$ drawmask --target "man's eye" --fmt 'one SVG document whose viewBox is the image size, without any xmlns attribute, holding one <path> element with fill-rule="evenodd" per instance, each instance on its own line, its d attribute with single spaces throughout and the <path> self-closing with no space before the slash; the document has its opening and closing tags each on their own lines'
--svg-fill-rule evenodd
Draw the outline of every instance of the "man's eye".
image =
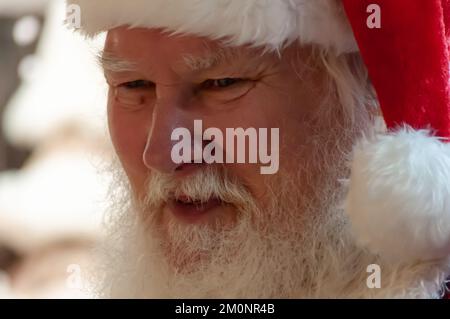
<svg viewBox="0 0 450 319">
<path fill-rule="evenodd" d="M 115 100 L 123 105 L 135 107 L 140 107 L 147 104 L 154 99 L 155 91 L 155 85 L 153 82 L 145 80 L 137 80 L 133 81 L 125 82 L 114 87 L 114 94 Z"/>
<path fill-rule="evenodd" d="M 221 79 L 211 79 L 204 82 L 202 86 L 205 89 L 218 89 L 227 88 L 236 84 L 242 81 L 243 81 L 243 79 L 235 78 L 225 78 Z"/>
<path fill-rule="evenodd" d="M 154 83 L 144 80 L 138 80 L 134 81 L 126 82 L 118 86 L 123 87 L 129 89 L 141 89 L 150 88 L 154 86 Z"/>
</svg>

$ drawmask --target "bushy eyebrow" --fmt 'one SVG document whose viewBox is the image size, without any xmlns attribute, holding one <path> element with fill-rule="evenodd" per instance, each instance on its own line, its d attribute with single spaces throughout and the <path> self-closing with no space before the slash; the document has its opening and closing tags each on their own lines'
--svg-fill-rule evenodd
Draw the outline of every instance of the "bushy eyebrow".
<svg viewBox="0 0 450 319">
<path fill-rule="evenodd" d="M 220 48 L 215 50 L 209 49 L 204 54 L 200 55 L 184 54 L 179 62 L 176 64 L 174 69 L 180 68 L 186 70 L 187 67 L 192 72 L 198 73 L 211 70 L 216 67 L 236 64 L 236 63 L 242 55 L 242 52 L 235 48 Z M 138 63 L 130 61 L 118 56 L 111 52 L 102 49 L 97 55 L 97 59 L 98 63 L 105 72 L 119 73 L 120 72 L 139 72 Z M 240 66 L 240 70 L 243 71 L 254 68 L 256 59 L 254 59 L 253 63 L 248 63 L 244 66 Z"/>
<path fill-rule="evenodd" d="M 119 57 L 110 52 L 102 50 L 98 53 L 97 58 L 98 63 L 105 72 L 130 72 L 137 71 L 137 67 L 136 63 L 127 60 Z"/>
<path fill-rule="evenodd" d="M 238 58 L 239 53 L 236 49 L 232 48 L 221 48 L 217 50 L 208 50 L 207 54 L 200 56 L 196 56 L 189 54 L 185 54 L 182 58 L 182 62 L 190 71 L 197 72 L 205 71 L 224 64 L 230 63 Z"/>
<path fill-rule="evenodd" d="M 274 60 L 269 64 L 267 59 L 263 59 L 270 53 L 264 51 L 254 50 L 242 50 L 242 48 L 230 47 L 226 47 L 224 48 L 212 49 L 208 48 L 205 54 L 197 56 L 188 54 L 183 56 L 180 64 L 184 65 L 184 68 L 188 68 L 192 72 L 199 74 L 220 68 L 222 71 L 222 67 L 227 70 L 231 71 L 230 76 L 245 76 L 249 73 L 253 74 L 260 73 L 268 68 L 275 60 Z"/>
</svg>

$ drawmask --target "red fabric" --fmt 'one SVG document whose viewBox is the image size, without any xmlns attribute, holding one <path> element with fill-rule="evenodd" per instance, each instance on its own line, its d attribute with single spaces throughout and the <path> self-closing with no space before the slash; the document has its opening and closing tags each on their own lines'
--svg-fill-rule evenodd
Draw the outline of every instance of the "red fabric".
<svg viewBox="0 0 450 319">
<path fill-rule="evenodd" d="M 446 33 L 447 41 L 448 45 L 450 42 L 450 0 L 442 0 L 442 4 L 444 16 L 444 21 L 446 29 Z"/>
<path fill-rule="evenodd" d="M 437 135 L 443 137 L 450 137 L 449 61 L 447 38 L 450 34 L 450 23 L 445 24 L 446 20 L 450 22 L 450 0 L 343 0 L 344 7 L 351 24 L 363 58 L 368 69 L 370 77 L 376 90 L 387 126 L 392 129 L 403 124 L 407 124 L 417 129 L 424 128 L 433 128 Z M 366 8 L 371 4 L 378 4 L 381 8 L 381 29 L 369 29 L 366 22 L 369 15 Z"/>
</svg>

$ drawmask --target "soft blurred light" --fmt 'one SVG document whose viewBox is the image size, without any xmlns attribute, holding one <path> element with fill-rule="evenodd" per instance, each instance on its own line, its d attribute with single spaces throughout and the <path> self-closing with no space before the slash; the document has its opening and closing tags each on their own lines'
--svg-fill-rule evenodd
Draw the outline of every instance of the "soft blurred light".
<svg viewBox="0 0 450 319">
<path fill-rule="evenodd" d="M 26 46 L 32 44 L 36 39 L 39 33 L 40 29 L 40 23 L 36 16 L 26 16 L 19 19 L 15 24 L 13 30 L 13 38 L 16 44 L 22 46 Z"/>
<path fill-rule="evenodd" d="M 44 25 L 35 58 L 27 58 L 21 64 L 18 71 L 24 81 L 6 106 L 3 120 L 0 126 L 9 142 L 17 146 L 31 148 L 44 141 L 58 128 L 68 124 L 83 127 L 87 134 L 99 134 L 104 132 L 104 110 L 106 103 L 106 86 L 104 78 L 94 58 L 96 51 L 103 45 L 104 37 L 100 37 L 94 41 L 88 42 L 81 36 L 66 29 L 62 23 L 65 12 L 64 1 L 51 1 L 47 14 L 47 19 Z"/>
<path fill-rule="evenodd" d="M 104 36 L 88 43 L 83 37 L 65 28 L 63 24 L 65 13 L 64 1 L 59 0 L 0 0 L 0 16 L 6 16 L 10 20 L 22 16 L 7 36 L 14 39 L 22 56 L 31 49 L 28 45 L 37 42 L 36 53 L 24 57 L 16 69 L 22 81 L 6 106 L 0 122 L 0 127 L 9 143 L 17 147 L 26 147 L 34 151 L 20 170 L 8 171 L 0 173 L 0 244 L 18 255 L 13 265 L 5 267 L 3 277 L 0 268 L 0 297 L 32 297 L 36 298 L 57 297 L 88 297 L 86 293 L 67 286 L 67 265 L 76 264 L 85 269 L 92 261 L 89 254 L 92 246 L 102 235 L 100 224 L 108 204 L 104 201 L 111 181 L 108 174 L 98 171 L 111 154 L 109 145 L 104 138 L 106 133 L 105 111 L 107 87 L 102 73 L 94 57 L 103 44 Z M 42 19 L 31 7 L 34 2 L 48 3 L 48 9 Z"/>
<path fill-rule="evenodd" d="M 21 60 L 17 71 L 21 79 L 25 81 L 29 81 L 36 80 L 36 69 L 38 62 L 38 58 L 34 55 L 33 54 L 25 57 Z"/>
</svg>

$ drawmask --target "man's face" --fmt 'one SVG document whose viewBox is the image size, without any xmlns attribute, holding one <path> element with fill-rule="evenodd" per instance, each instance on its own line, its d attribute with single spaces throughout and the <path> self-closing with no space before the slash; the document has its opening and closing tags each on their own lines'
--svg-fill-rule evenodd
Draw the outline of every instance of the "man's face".
<svg viewBox="0 0 450 319">
<path fill-rule="evenodd" d="M 128 30 L 122 27 L 110 31 L 106 42 L 104 60 L 106 78 L 110 86 L 108 109 L 110 131 L 115 148 L 136 195 L 141 198 L 146 195 L 148 178 L 157 173 L 169 174 L 180 181 L 199 170 L 203 170 L 209 165 L 192 163 L 175 164 L 171 158 L 171 151 L 176 141 L 171 140 L 172 131 L 179 126 L 193 130 L 194 120 L 203 120 L 203 128 L 218 127 L 225 134 L 226 128 L 257 128 L 280 128 L 280 148 L 279 161 L 281 170 L 296 170 L 299 155 L 309 153 L 306 143 L 320 128 L 314 120 L 319 108 L 324 71 L 306 64 L 309 54 L 308 50 L 293 46 L 283 51 L 281 56 L 250 47 L 227 48 L 220 46 L 219 42 L 191 36 L 170 36 L 157 30 L 141 29 Z M 166 219 L 177 219 L 181 223 L 209 223 L 218 218 L 232 220 L 235 213 L 234 206 L 212 200 L 205 205 L 207 211 L 200 214 L 192 211 L 189 205 L 167 202 Z M 224 164 L 227 173 L 240 181 L 257 202 L 266 203 L 269 199 L 267 184 L 275 175 L 261 175 L 259 164 Z"/>
<path fill-rule="evenodd" d="M 336 180 L 344 174 L 343 157 L 351 142 L 345 115 L 337 104 L 323 64 L 311 55 L 311 49 L 292 44 L 279 54 L 245 46 L 232 48 L 223 46 L 218 42 L 192 36 L 170 36 L 157 30 L 117 28 L 109 31 L 102 60 L 109 87 L 108 117 L 111 137 L 120 161 L 129 181 L 134 204 L 130 212 L 119 207 L 113 234 L 124 242 L 124 250 L 113 254 L 116 274 L 110 274 L 111 282 L 123 277 L 125 282 L 117 283 L 118 290 L 142 288 L 136 295 L 150 296 L 149 287 L 159 292 L 155 296 L 178 297 L 182 295 L 193 297 L 212 296 L 290 296 L 306 291 L 316 284 L 309 276 L 323 259 L 317 249 L 321 241 L 330 240 L 330 231 L 323 231 L 323 239 L 319 234 L 319 228 L 334 224 L 324 222 L 323 216 L 340 217 L 334 204 L 340 198 Z M 279 129 L 279 147 L 268 152 L 279 152 L 279 171 L 272 175 L 261 175 L 260 164 L 238 163 L 212 164 L 187 162 L 177 165 L 170 156 L 175 142 L 170 139 L 175 128 L 183 127 L 193 131 L 194 120 L 203 120 L 203 130 L 213 127 L 225 132 L 227 128 Z M 136 215 L 137 225 L 128 229 L 125 225 L 132 215 Z M 140 261 L 130 266 L 129 259 Z M 206 146 L 212 141 L 204 140 L 202 146 Z M 123 260 L 122 267 L 118 265 L 118 260 Z"/>
</svg>

